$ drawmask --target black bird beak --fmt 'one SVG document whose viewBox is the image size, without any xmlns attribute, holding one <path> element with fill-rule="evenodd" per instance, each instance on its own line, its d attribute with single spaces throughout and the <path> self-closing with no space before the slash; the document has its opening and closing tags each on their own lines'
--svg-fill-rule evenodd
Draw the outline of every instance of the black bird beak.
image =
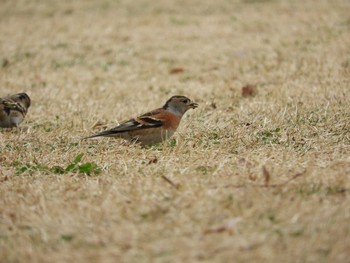
<svg viewBox="0 0 350 263">
<path fill-rule="evenodd" d="M 194 109 L 198 107 L 198 104 L 194 102 L 193 102 L 189 105 L 190 107 L 190 108 Z"/>
</svg>

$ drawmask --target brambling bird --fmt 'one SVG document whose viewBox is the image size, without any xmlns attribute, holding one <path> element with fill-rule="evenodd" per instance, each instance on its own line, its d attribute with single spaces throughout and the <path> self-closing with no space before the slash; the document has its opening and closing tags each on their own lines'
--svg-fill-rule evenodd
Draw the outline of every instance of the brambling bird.
<svg viewBox="0 0 350 263">
<path fill-rule="evenodd" d="M 180 123 L 182 117 L 187 110 L 196 108 L 199 105 L 188 98 L 184 96 L 173 96 L 166 102 L 162 108 L 159 108 L 132 119 L 123 122 L 115 128 L 87 137 L 88 138 L 100 137 L 101 136 L 122 138 L 133 142 L 137 142 L 143 145 L 149 145 L 159 143 L 168 139 L 174 134 Z"/>
<path fill-rule="evenodd" d="M 31 104 L 31 101 L 29 97 L 26 93 L 20 93 L 12 95 L 2 98 L 0 98 L 0 127 L 5 128 L 17 127 L 24 119 Z"/>
</svg>

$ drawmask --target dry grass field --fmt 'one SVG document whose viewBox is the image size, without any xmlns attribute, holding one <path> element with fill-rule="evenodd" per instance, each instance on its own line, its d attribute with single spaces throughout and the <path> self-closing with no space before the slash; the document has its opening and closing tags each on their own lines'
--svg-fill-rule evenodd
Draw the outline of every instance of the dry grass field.
<svg viewBox="0 0 350 263">
<path fill-rule="evenodd" d="M 350 262 L 350 2 L 346 0 L 247 0 L 139 1 L 85 0 L 75 1 L 1 0 L 0 8 L 0 96 L 25 91 L 33 100 L 26 119 L 18 129 L 0 129 L 0 262 Z M 106 138 L 81 141 L 83 137 L 114 126 L 121 121 L 161 106 L 171 95 L 185 95 L 199 103 L 199 108 L 187 112 L 174 139 L 162 144 L 144 148 L 123 141 Z M 242 94 L 242 88 L 247 86 L 255 92 Z"/>
</svg>

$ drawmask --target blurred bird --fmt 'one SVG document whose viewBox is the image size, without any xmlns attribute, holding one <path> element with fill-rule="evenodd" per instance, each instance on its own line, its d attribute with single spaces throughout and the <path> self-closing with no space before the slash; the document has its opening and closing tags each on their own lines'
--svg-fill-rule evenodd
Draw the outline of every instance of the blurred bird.
<svg viewBox="0 0 350 263">
<path fill-rule="evenodd" d="M 20 93 L 12 95 L 2 98 L 0 98 L 0 127 L 5 128 L 17 127 L 24 119 L 31 104 L 31 101 L 29 97 L 26 93 Z"/>
<path fill-rule="evenodd" d="M 91 136 L 86 138 L 92 138 L 101 136 L 122 138 L 133 142 L 137 142 L 143 145 L 147 145 L 159 143 L 170 138 L 174 133 L 179 125 L 182 117 L 187 110 L 196 108 L 199 105 L 188 98 L 184 96 L 173 96 L 166 102 L 162 108 L 159 108 L 132 119 L 126 121 L 114 128 Z"/>
</svg>

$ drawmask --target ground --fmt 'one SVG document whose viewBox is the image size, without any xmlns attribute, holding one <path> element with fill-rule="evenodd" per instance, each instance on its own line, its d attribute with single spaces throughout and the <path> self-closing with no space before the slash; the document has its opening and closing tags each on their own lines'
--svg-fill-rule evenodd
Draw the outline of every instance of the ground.
<svg viewBox="0 0 350 263">
<path fill-rule="evenodd" d="M 13 0 L 0 2 L 0 96 L 25 91 L 33 100 L 25 121 L 17 129 L 0 129 L 0 262 L 350 262 L 350 96 L 350 2 L 343 0 L 300 0 L 290 1 L 276 0 L 110 1 L 58 1 Z M 147 148 L 114 139 L 80 140 L 85 136 L 113 127 L 119 122 L 161 106 L 171 95 L 185 95 L 198 103 L 200 107 L 186 113 L 173 140 Z"/>
</svg>

